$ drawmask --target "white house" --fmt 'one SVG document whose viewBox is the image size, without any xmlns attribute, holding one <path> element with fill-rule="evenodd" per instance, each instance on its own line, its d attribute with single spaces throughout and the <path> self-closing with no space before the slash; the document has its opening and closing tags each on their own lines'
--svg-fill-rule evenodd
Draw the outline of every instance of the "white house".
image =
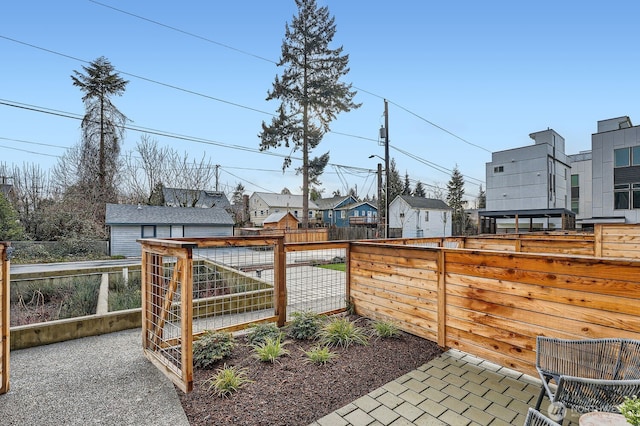
<svg viewBox="0 0 640 426">
<path fill-rule="evenodd" d="M 303 207 L 303 195 L 279 194 L 259 192 L 254 192 L 249 199 L 249 203 L 250 221 L 256 226 L 262 226 L 265 219 L 273 213 L 282 212 L 291 212 L 298 220 L 302 221 Z M 313 201 L 309 200 L 309 220 L 314 218 L 319 209 Z"/>
<path fill-rule="evenodd" d="M 141 253 L 141 246 L 136 240 L 142 238 L 200 237 L 233 236 L 234 220 L 227 211 L 220 207 L 206 208 L 190 208 L 138 205 L 106 204 L 106 223 L 110 228 L 110 249 L 111 255 L 120 255 L 128 257 L 139 257 Z"/>
<path fill-rule="evenodd" d="M 399 195 L 389 204 L 389 228 L 402 228 L 402 238 L 423 237 L 448 237 L 452 235 L 451 214 L 452 210 L 446 203 L 441 200 L 437 199 Z"/>
</svg>

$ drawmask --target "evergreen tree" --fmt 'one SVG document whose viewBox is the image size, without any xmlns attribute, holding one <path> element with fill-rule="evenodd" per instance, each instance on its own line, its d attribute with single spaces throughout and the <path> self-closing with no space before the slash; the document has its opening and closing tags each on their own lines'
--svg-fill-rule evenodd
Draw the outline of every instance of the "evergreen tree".
<svg viewBox="0 0 640 426">
<path fill-rule="evenodd" d="M 101 205 L 116 201 L 116 185 L 115 178 L 118 170 L 120 149 L 124 134 L 124 125 L 127 119 L 111 101 L 111 96 L 119 96 L 123 94 L 128 82 L 120 77 L 110 62 L 104 57 L 100 57 L 87 66 L 83 66 L 84 73 L 75 70 L 71 77 L 74 86 L 78 87 L 84 94 L 82 98 L 85 106 L 85 114 L 81 124 L 82 138 L 78 168 L 79 176 L 79 182 L 81 190 L 89 192 L 90 198 Z M 99 221 L 104 224 L 103 213 Z"/>
<path fill-rule="evenodd" d="M 481 184 L 480 187 L 479 192 L 477 200 L 478 209 L 485 209 L 486 207 L 486 193 L 483 188 Z"/>
<path fill-rule="evenodd" d="M 451 177 L 447 185 L 447 203 L 452 209 L 452 221 L 453 231 L 455 235 L 459 235 L 463 233 L 464 227 L 465 217 L 463 201 L 464 191 L 464 178 L 460 172 L 457 165 L 456 165 L 453 170 Z"/>
<path fill-rule="evenodd" d="M 417 181 L 413 194 L 416 197 L 422 197 L 422 198 L 426 197 L 426 192 L 423 185 L 421 181 Z"/>
<path fill-rule="evenodd" d="M 5 241 L 20 240 L 24 238 L 25 234 L 24 228 L 20 225 L 18 214 L 2 192 L 0 192 L 0 241 Z"/>
<path fill-rule="evenodd" d="M 351 90 L 351 84 L 345 84 L 339 80 L 348 73 L 348 55 L 343 54 L 343 46 L 332 50 L 329 46 L 336 33 L 335 19 L 329 15 L 328 7 L 318 7 L 315 0 L 295 0 L 298 10 L 291 23 L 286 25 L 281 55 L 278 65 L 285 67 L 281 76 L 277 76 L 266 100 L 280 99 L 281 104 L 271 124 L 262 123 L 262 130 L 259 135 L 261 139 L 260 149 L 265 150 L 282 146 L 292 148 L 291 152 L 302 150 L 302 167 L 297 170 L 302 174 L 303 205 L 302 226 L 308 227 L 308 206 L 310 185 L 319 183 L 318 178 L 322 173 L 329 159 L 328 153 L 310 160 L 309 156 L 312 150 L 318 146 L 324 134 L 330 129 L 329 125 L 340 112 L 347 112 L 361 105 L 352 102 L 356 92 Z M 283 170 L 291 165 L 291 157 L 286 157 L 283 166 Z"/>
<path fill-rule="evenodd" d="M 408 172 L 405 172 L 405 177 L 404 184 L 402 192 L 402 195 L 406 195 L 410 196 L 412 193 L 410 181 L 409 177 Z"/>
</svg>

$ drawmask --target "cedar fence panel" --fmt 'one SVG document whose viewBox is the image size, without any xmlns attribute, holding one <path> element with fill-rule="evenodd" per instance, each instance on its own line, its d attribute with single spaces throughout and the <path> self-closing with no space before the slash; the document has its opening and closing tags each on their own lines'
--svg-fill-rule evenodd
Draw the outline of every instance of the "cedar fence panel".
<svg viewBox="0 0 640 426">
<path fill-rule="evenodd" d="M 640 314 L 637 309 L 640 297 L 640 261 L 553 254 L 538 254 L 460 249 L 404 247 L 366 243 L 353 243 L 350 251 L 351 297 L 358 313 L 370 317 L 396 321 L 405 330 L 437 342 L 442 346 L 452 347 L 519 371 L 535 375 L 535 339 L 537 335 L 571 338 L 623 337 L 640 339 Z"/>
<path fill-rule="evenodd" d="M 594 229 L 596 244 L 596 255 L 604 257 L 616 257 L 640 259 L 640 225 L 634 224 L 604 224 L 600 225 L 596 225 Z"/>
</svg>

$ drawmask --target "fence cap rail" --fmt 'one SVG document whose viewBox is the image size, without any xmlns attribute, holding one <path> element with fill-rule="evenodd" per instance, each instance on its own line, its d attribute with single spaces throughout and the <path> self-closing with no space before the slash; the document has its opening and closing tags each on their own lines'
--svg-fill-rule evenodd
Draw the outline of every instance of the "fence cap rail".
<svg viewBox="0 0 640 426">
<path fill-rule="evenodd" d="M 197 242 L 189 240 L 166 239 L 150 238 L 145 238 L 141 239 L 138 239 L 135 241 L 143 245 L 156 246 L 168 247 L 175 248 L 194 248 L 198 247 Z"/>
</svg>

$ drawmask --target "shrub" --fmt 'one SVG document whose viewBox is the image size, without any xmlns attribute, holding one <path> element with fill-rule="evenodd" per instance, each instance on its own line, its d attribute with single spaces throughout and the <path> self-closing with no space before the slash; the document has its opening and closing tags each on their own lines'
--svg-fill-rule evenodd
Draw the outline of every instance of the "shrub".
<svg viewBox="0 0 640 426">
<path fill-rule="evenodd" d="M 310 350 L 304 352 L 307 357 L 307 362 L 311 362 L 317 364 L 321 364 L 323 365 L 336 356 L 336 354 L 330 350 L 327 346 L 316 346 Z"/>
<path fill-rule="evenodd" d="M 249 327 L 249 331 L 247 337 L 248 341 L 250 345 L 255 345 L 266 342 L 266 338 L 271 338 L 272 341 L 282 338 L 282 332 L 275 323 L 262 323 L 260 324 L 253 324 Z"/>
<path fill-rule="evenodd" d="M 225 332 L 215 332 L 207 331 L 201 338 L 193 342 L 193 362 L 195 367 L 200 368 L 211 368 L 217 362 L 230 355 L 235 345 L 233 334 Z"/>
<path fill-rule="evenodd" d="M 353 343 L 364 345 L 368 344 L 368 339 L 366 333 L 347 318 L 343 317 L 337 317 L 325 323 L 319 332 L 319 336 L 322 343 L 328 346 L 339 346 L 346 349 Z"/>
<path fill-rule="evenodd" d="M 399 335 L 399 331 L 398 327 L 393 323 L 388 321 L 378 320 L 372 324 L 375 334 L 379 337 L 385 338 L 396 337 Z"/>
<path fill-rule="evenodd" d="M 206 385 L 209 391 L 214 390 L 217 395 L 221 397 L 227 397 L 241 388 L 246 384 L 253 382 L 246 376 L 246 369 L 239 369 L 233 366 L 227 367 L 225 363 L 223 368 L 219 369 L 212 377 L 204 381 L 204 385 Z"/>
<path fill-rule="evenodd" d="M 308 311 L 305 312 L 296 312 L 292 313 L 292 320 L 288 327 L 288 334 L 292 337 L 299 340 L 305 340 L 315 338 L 322 324 L 323 317 L 321 315 Z"/>
<path fill-rule="evenodd" d="M 628 423 L 634 426 L 640 426 L 640 399 L 635 396 L 631 398 L 625 396 L 622 404 L 618 406 L 620 413 L 624 416 Z"/>
<path fill-rule="evenodd" d="M 270 337 L 266 337 L 264 342 L 259 343 L 254 346 L 255 356 L 261 361 L 266 362 L 270 362 L 274 363 L 280 356 L 288 355 L 289 351 L 283 348 L 288 342 L 281 342 L 281 336 L 274 340 Z"/>
<path fill-rule="evenodd" d="M 126 281 L 120 276 L 110 281 L 109 288 L 109 297 L 108 301 L 109 307 L 109 311 L 116 311 L 141 307 L 141 280 L 140 276 L 135 276 Z"/>
<path fill-rule="evenodd" d="M 63 301 L 59 317 L 61 319 L 95 314 L 96 312 L 100 287 L 100 276 L 93 275 L 88 277 L 74 277 L 71 285 L 72 293 Z"/>
</svg>

